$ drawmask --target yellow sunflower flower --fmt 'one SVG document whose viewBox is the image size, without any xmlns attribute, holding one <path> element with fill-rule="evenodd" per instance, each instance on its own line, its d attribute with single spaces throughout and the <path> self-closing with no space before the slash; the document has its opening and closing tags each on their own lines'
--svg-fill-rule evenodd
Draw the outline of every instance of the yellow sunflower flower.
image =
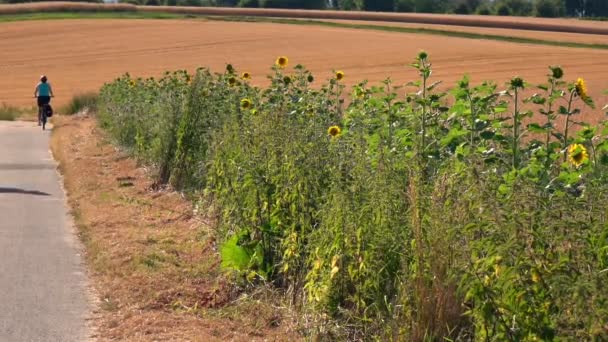
<svg viewBox="0 0 608 342">
<path fill-rule="evenodd" d="M 135 87 L 136 83 L 135 80 L 131 80 L 129 81 L 129 85 L 131 88 Z"/>
<path fill-rule="evenodd" d="M 280 68 L 284 68 L 287 67 L 289 61 L 287 57 L 285 56 L 279 56 L 276 61 L 276 65 L 280 67 Z"/>
<path fill-rule="evenodd" d="M 336 78 L 336 80 L 340 81 L 345 77 L 345 73 L 342 71 L 337 71 L 335 76 Z"/>
<path fill-rule="evenodd" d="M 581 165 L 587 161 L 589 157 L 586 149 L 583 145 L 579 144 L 573 144 L 568 147 L 568 158 L 570 162 L 571 163 L 577 167 L 581 166 Z"/>
<path fill-rule="evenodd" d="M 328 128 L 328 134 L 333 137 L 336 137 L 340 135 L 341 134 L 341 130 L 339 126 L 332 126 Z"/>
<path fill-rule="evenodd" d="M 540 280 L 540 274 L 539 276 L 538 272 L 534 271 L 531 274 L 531 279 L 534 283 L 538 283 Z"/>
<path fill-rule="evenodd" d="M 252 104 L 251 100 L 246 98 L 244 99 L 242 99 L 240 103 L 241 109 L 246 110 L 251 108 Z"/>
<path fill-rule="evenodd" d="M 241 76 L 242 79 L 246 80 L 250 80 L 251 78 L 251 74 L 248 72 L 243 72 Z"/>
<path fill-rule="evenodd" d="M 584 79 L 580 78 L 578 78 L 576 82 L 575 87 L 576 93 L 582 98 L 580 99 L 586 100 L 588 97 L 587 92 L 587 88 Z"/>
</svg>

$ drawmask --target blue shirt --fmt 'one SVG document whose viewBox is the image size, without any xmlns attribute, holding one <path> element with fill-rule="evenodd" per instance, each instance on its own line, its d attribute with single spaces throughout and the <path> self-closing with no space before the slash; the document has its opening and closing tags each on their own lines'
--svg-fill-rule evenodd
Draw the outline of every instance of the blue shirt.
<svg viewBox="0 0 608 342">
<path fill-rule="evenodd" d="M 45 83 L 41 82 L 37 85 L 38 95 L 39 96 L 50 96 L 51 91 L 51 87 L 49 83 Z"/>
</svg>

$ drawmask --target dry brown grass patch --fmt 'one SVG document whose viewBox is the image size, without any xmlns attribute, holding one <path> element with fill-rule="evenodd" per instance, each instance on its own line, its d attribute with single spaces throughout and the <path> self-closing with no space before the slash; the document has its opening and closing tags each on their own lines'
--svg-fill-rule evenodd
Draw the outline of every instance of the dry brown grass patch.
<svg viewBox="0 0 608 342">
<path fill-rule="evenodd" d="M 86 258 L 94 287 L 99 296 L 99 307 L 96 324 L 100 340 L 167 340 L 194 341 L 275 339 L 294 338 L 286 324 L 276 327 L 274 322 L 286 311 L 273 307 L 272 300 L 259 302 L 259 298 L 239 296 L 219 270 L 219 262 L 209 223 L 194 215 L 191 203 L 178 193 L 170 191 L 153 191 L 145 170 L 110 144 L 98 128 L 93 118 L 79 115 L 70 118 L 62 117 L 56 118 L 52 141 L 53 154 L 59 161 L 70 203 L 80 235 L 86 247 Z"/>
</svg>

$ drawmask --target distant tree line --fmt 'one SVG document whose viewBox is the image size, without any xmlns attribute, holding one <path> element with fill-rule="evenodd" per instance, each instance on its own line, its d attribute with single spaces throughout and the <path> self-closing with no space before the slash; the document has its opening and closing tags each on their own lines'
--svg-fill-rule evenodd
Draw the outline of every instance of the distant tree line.
<svg viewBox="0 0 608 342">
<path fill-rule="evenodd" d="M 189 6 L 255 7 L 264 8 L 319 9 L 352 10 L 398 12 L 438 13 L 473 14 L 510 16 L 508 15 L 521 16 L 560 17 L 568 16 L 573 17 L 599 17 L 608 18 L 608 0 L 119 0 L 122 2 L 149 5 Z M 0 3 L 32 2 L 27 0 L 0 0 Z M 101 0 L 85 0 L 83 1 L 101 2 Z"/>
</svg>

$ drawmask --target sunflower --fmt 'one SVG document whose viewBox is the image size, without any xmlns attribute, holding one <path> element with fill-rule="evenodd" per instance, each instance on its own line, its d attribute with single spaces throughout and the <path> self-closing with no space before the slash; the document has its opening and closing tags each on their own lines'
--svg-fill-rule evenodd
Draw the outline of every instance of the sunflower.
<svg viewBox="0 0 608 342">
<path fill-rule="evenodd" d="M 337 71 L 335 75 L 336 79 L 336 80 L 341 81 L 344 77 L 345 75 L 343 71 Z"/>
<path fill-rule="evenodd" d="M 333 137 L 336 137 L 340 135 L 341 131 L 340 127 L 338 126 L 332 126 L 328 128 L 328 134 Z"/>
<path fill-rule="evenodd" d="M 136 83 L 136 81 L 131 79 L 129 82 L 129 86 L 132 88 L 135 87 Z"/>
<path fill-rule="evenodd" d="M 252 103 L 250 99 L 245 98 L 241 100 L 240 105 L 241 109 L 244 110 L 250 109 L 252 105 Z"/>
<path fill-rule="evenodd" d="M 235 86 L 237 82 L 237 81 L 235 77 L 229 77 L 228 80 L 228 84 L 231 86 Z"/>
<path fill-rule="evenodd" d="M 242 79 L 246 80 L 250 80 L 251 78 L 251 74 L 248 72 L 243 72 L 241 76 Z"/>
<path fill-rule="evenodd" d="M 288 64 L 289 61 L 287 57 L 285 56 L 279 56 L 276 61 L 276 65 L 281 68 L 286 68 Z"/>
<path fill-rule="evenodd" d="M 588 160 L 588 154 L 586 149 L 583 145 L 579 144 L 573 144 L 568 147 L 568 158 L 571 163 L 577 167 L 581 166 L 584 163 Z"/>
<path fill-rule="evenodd" d="M 587 92 L 587 88 L 585 82 L 582 78 L 578 78 L 575 85 L 575 89 L 577 94 L 584 100 L 586 100 L 588 97 Z"/>
</svg>

